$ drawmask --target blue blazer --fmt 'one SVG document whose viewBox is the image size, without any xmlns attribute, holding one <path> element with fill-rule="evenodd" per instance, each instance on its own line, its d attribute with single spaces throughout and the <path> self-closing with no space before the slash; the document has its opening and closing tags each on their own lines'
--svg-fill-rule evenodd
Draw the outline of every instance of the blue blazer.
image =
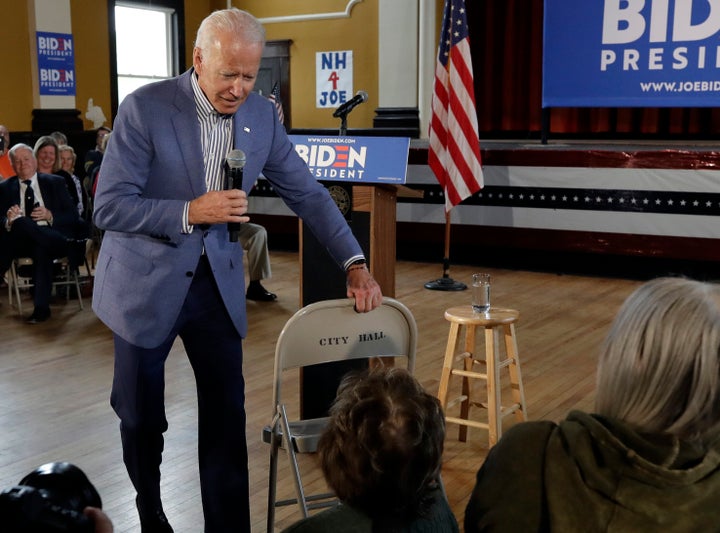
<svg viewBox="0 0 720 533">
<path fill-rule="evenodd" d="M 101 167 L 95 201 L 94 222 L 105 232 L 97 264 L 92 307 L 100 319 L 127 342 L 146 348 L 156 347 L 167 338 L 179 314 L 192 280 L 192 275 L 204 247 L 225 305 L 239 334 L 244 337 L 247 330 L 243 253 L 240 243 L 230 243 L 226 224 L 212 225 L 204 229 L 197 227 L 189 234 L 182 234 L 182 214 L 185 203 L 204 194 L 206 190 L 200 130 L 190 78 L 192 69 L 178 77 L 145 86 L 125 98 L 120 107 Z M 314 178 L 291 144 L 271 102 L 253 92 L 234 115 L 234 147 L 246 153 L 243 188 L 248 193 L 261 172 L 289 207 L 302 218 L 339 264 L 362 252 L 350 229 L 323 185 Z"/>
</svg>

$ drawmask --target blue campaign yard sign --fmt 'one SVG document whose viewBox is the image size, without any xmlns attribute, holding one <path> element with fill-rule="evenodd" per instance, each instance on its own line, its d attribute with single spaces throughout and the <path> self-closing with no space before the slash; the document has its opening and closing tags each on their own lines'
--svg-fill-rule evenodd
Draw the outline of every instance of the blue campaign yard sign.
<svg viewBox="0 0 720 533">
<path fill-rule="evenodd" d="M 296 151 L 306 162 L 312 173 L 318 180 L 339 181 L 368 184 L 368 183 L 405 184 L 410 139 L 405 137 L 362 137 L 289 135 Z"/>
<path fill-rule="evenodd" d="M 76 92 L 73 39 L 72 34 L 66 34 L 47 32 L 36 32 L 39 87 L 39 95 L 75 96 Z"/>
<path fill-rule="evenodd" d="M 702 0 L 545 0 L 543 62 L 542 107 L 712 107 L 720 105 L 720 2 Z"/>
</svg>

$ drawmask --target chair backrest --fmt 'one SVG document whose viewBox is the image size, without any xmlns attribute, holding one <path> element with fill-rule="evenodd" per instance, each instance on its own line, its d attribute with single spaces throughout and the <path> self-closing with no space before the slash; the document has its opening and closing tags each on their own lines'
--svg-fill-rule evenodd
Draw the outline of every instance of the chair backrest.
<svg viewBox="0 0 720 533">
<path fill-rule="evenodd" d="M 277 406 L 280 400 L 280 389 L 283 372 L 290 369 L 335 361 L 379 357 L 403 357 L 407 359 L 407 369 L 411 374 L 414 370 L 417 336 L 417 326 L 413 316 L 405 305 L 394 299 L 385 297 L 381 306 L 368 313 L 355 312 L 353 299 L 337 299 L 321 301 L 307 305 L 298 311 L 288 320 L 280 334 L 276 345 L 273 399 L 273 405 Z"/>
</svg>

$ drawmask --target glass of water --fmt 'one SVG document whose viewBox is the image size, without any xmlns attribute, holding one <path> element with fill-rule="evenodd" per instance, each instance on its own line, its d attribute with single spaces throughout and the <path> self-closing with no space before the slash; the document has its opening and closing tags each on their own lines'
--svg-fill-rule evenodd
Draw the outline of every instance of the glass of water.
<svg viewBox="0 0 720 533">
<path fill-rule="evenodd" d="M 472 275 L 472 307 L 474 312 L 479 313 L 486 313 L 490 308 L 490 275 L 486 273 L 477 273 Z"/>
</svg>

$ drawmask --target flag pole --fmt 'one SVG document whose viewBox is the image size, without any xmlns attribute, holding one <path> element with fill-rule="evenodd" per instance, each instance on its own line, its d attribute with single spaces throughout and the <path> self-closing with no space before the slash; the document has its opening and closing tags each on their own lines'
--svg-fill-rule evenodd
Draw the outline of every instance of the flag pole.
<svg viewBox="0 0 720 533">
<path fill-rule="evenodd" d="M 450 227 L 450 209 L 483 188 L 483 176 L 479 141 L 478 122 L 475 102 L 472 60 L 470 51 L 468 26 L 464 0 L 445 0 L 443 19 L 438 50 L 432 101 L 432 113 L 429 130 L 428 165 L 439 181 L 445 197 L 445 250 L 443 264 L 443 277 L 424 284 L 425 288 L 435 290 L 458 291 L 467 289 L 465 284 L 453 280 L 449 275 Z"/>
<path fill-rule="evenodd" d="M 465 284 L 454 280 L 449 276 L 450 262 L 449 258 L 450 252 L 450 230 L 451 226 L 450 217 L 450 213 L 446 211 L 445 216 L 444 258 L 443 259 L 443 277 L 425 283 L 424 287 L 431 290 L 454 291 L 459 291 L 464 290 L 467 288 Z"/>
</svg>

